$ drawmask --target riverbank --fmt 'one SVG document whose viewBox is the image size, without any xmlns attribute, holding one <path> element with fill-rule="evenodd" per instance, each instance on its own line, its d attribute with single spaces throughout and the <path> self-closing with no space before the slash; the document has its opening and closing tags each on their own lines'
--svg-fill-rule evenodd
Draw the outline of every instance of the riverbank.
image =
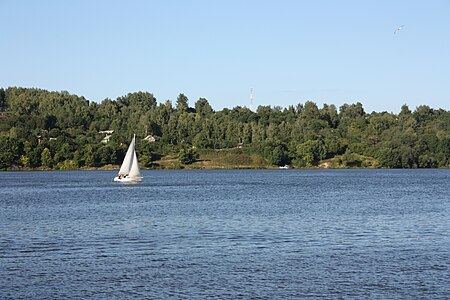
<svg viewBox="0 0 450 300">
<path fill-rule="evenodd" d="M 150 166 L 146 167 L 141 164 L 141 169 L 146 170 L 156 169 L 157 170 L 178 170 L 182 169 L 189 170 L 212 170 L 255 169 L 279 169 L 280 166 L 272 165 L 265 159 L 261 156 L 256 154 L 249 154 L 231 149 L 225 150 L 217 150 L 201 151 L 197 160 L 191 164 L 182 164 L 176 155 L 167 155 L 156 161 Z M 316 166 L 289 166 L 289 168 L 298 169 L 377 169 L 381 168 L 376 159 L 356 154 L 348 155 L 344 154 L 328 159 L 320 161 Z M 11 171 L 38 171 L 61 170 L 119 170 L 121 165 L 112 165 L 110 164 L 99 167 L 83 167 L 79 168 L 73 167 L 75 165 L 70 164 L 60 164 L 60 166 L 72 166 L 67 168 L 46 168 L 42 167 L 38 168 L 26 168 L 17 166 L 7 170 Z"/>
</svg>

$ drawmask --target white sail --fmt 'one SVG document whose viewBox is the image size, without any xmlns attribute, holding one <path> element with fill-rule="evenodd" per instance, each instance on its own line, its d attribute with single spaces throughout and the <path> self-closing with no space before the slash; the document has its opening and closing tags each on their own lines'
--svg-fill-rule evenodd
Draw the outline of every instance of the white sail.
<svg viewBox="0 0 450 300">
<path fill-rule="evenodd" d="M 114 181 L 121 181 L 125 182 L 132 181 L 141 181 L 142 177 L 140 171 L 139 165 L 135 149 L 135 134 L 129 146 L 123 162 L 120 169 L 118 176 L 114 178 Z"/>
<path fill-rule="evenodd" d="M 126 154 L 120 169 L 119 172 L 119 174 L 126 175 L 124 174 L 129 174 L 130 172 L 133 160 L 133 155 L 135 152 L 135 134 L 129 146 Z"/>
<path fill-rule="evenodd" d="M 141 177 L 140 170 L 137 158 L 136 152 L 134 150 L 133 155 L 133 157 L 129 174 L 130 177 L 133 178 Z"/>
</svg>

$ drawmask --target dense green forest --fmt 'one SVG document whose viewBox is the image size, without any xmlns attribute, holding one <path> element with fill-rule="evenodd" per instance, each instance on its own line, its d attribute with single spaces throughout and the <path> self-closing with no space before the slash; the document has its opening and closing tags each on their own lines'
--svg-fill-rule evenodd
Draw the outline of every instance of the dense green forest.
<svg viewBox="0 0 450 300">
<path fill-rule="evenodd" d="M 137 151 L 142 167 L 158 167 L 158 160 L 169 155 L 178 156 L 181 165 L 194 162 L 202 152 L 233 148 L 246 154 L 259 155 L 271 166 L 290 164 L 295 167 L 314 167 L 328 160 L 342 167 L 425 168 L 450 167 L 450 112 L 442 109 L 434 109 L 422 104 L 412 112 L 407 105 L 403 105 L 399 114 L 384 112 L 365 113 L 362 103 L 345 104 L 338 108 L 334 105 L 324 105 L 321 109 L 312 101 L 285 108 L 266 106 L 258 106 L 256 113 L 242 106 L 215 112 L 206 99 L 201 98 L 196 101 L 194 107 L 189 107 L 187 96 L 180 94 L 174 104 L 169 100 L 160 104 L 151 93 L 145 92 L 130 93 L 115 100 L 106 99 L 100 103 L 91 102 L 82 97 L 64 92 L 54 92 L 38 89 L 12 87 L 0 90 L 0 169 L 37 168 L 70 169 L 120 164 L 132 135 L 136 134 L 140 140 Z M 114 130 L 108 141 L 103 140 L 107 130 Z M 157 140 L 153 142 L 142 140 L 150 134 Z"/>
</svg>

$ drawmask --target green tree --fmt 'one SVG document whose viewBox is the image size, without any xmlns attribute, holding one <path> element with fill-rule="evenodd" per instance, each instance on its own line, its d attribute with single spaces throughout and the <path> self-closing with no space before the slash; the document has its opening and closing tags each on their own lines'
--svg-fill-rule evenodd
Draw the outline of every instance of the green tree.
<svg viewBox="0 0 450 300">
<path fill-rule="evenodd" d="M 433 168 L 437 167 L 438 164 L 435 158 L 431 155 L 427 153 L 419 156 L 419 167 L 422 168 Z"/>
<path fill-rule="evenodd" d="M 30 159 L 25 155 L 21 155 L 20 160 L 23 166 L 27 168 L 31 166 L 30 163 Z"/>
<path fill-rule="evenodd" d="M 94 160 L 98 160 L 98 166 L 102 166 L 115 163 L 117 159 L 115 150 L 112 146 L 108 145 L 98 148 L 97 152 L 95 156 Z M 88 162 L 91 164 L 95 165 L 96 163 L 95 161 L 94 163 Z"/>
<path fill-rule="evenodd" d="M 7 109 L 6 96 L 5 90 L 2 88 L 0 88 L 0 112 L 3 111 L 5 111 Z"/>
<path fill-rule="evenodd" d="M 376 154 L 376 158 L 377 158 L 381 167 L 390 168 L 401 168 L 402 164 L 401 163 L 401 155 L 398 149 L 392 148 L 383 147 L 378 150 Z"/>
<path fill-rule="evenodd" d="M 154 165 L 154 161 L 158 160 L 161 158 L 159 154 L 155 151 L 156 146 L 157 147 L 155 143 L 143 142 L 145 143 L 140 144 L 139 151 L 139 158 L 140 164 L 146 167 L 153 167 Z"/>
<path fill-rule="evenodd" d="M 48 115 L 44 117 L 43 126 L 43 128 L 49 131 L 54 128 L 57 127 L 57 117 L 53 115 Z"/>
<path fill-rule="evenodd" d="M 269 147 L 269 152 L 267 156 L 267 157 L 269 161 L 272 165 L 282 166 L 290 163 L 288 156 L 288 153 L 286 148 L 285 145 L 279 144 L 275 146 L 270 148 Z"/>
<path fill-rule="evenodd" d="M 22 151 L 21 150 L 22 146 L 20 142 L 15 138 L 5 137 L 0 136 L 0 169 L 5 169 L 19 163 L 19 159 Z"/>
<path fill-rule="evenodd" d="M 188 99 L 185 95 L 181 93 L 177 98 L 176 107 L 177 111 L 180 112 L 187 112 L 189 107 L 188 104 Z"/>
<path fill-rule="evenodd" d="M 316 140 L 310 140 L 298 145 L 297 144 L 296 155 L 296 159 L 295 161 L 298 166 L 303 167 L 310 167 L 317 164 L 321 159 L 325 158 L 326 154 L 326 150 L 324 145 L 322 141 Z"/>
<path fill-rule="evenodd" d="M 195 112 L 202 116 L 209 116 L 213 114 L 213 110 L 208 101 L 204 98 L 199 98 L 199 99 L 195 104 Z"/>
<path fill-rule="evenodd" d="M 178 157 L 181 163 L 184 164 L 191 164 L 195 162 L 198 158 L 199 156 L 195 150 L 194 148 L 189 148 L 187 149 L 183 148 L 179 150 Z"/>
<path fill-rule="evenodd" d="M 362 162 L 358 159 L 356 154 L 351 152 L 348 148 L 344 154 L 343 154 L 341 158 L 342 164 L 345 167 L 361 167 Z"/>
<path fill-rule="evenodd" d="M 41 154 L 41 156 L 42 166 L 47 168 L 51 168 L 53 164 L 52 156 L 50 151 L 48 148 L 44 148 L 44 149 Z"/>
<path fill-rule="evenodd" d="M 73 155 L 70 144 L 66 142 L 61 147 L 55 154 L 54 157 L 54 162 L 56 163 L 71 159 L 73 158 Z"/>
<path fill-rule="evenodd" d="M 85 164 L 88 167 L 95 167 L 99 166 L 99 162 L 100 160 L 97 153 L 96 148 L 94 145 L 87 145 L 85 148 L 84 156 Z"/>
</svg>

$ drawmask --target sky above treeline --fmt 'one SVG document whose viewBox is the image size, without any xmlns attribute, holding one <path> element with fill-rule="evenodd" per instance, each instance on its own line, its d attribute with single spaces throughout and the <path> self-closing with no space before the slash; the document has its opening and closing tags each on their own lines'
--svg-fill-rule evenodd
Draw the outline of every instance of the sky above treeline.
<svg viewBox="0 0 450 300">
<path fill-rule="evenodd" d="M 402 105 L 407 104 L 413 109 L 420 104 L 450 110 L 450 0 L 409 1 L 291 0 L 268 1 L 262 0 L 226 0 L 108 1 L 104 0 L 52 1 L 0 0 L 0 87 L 7 88 L 12 86 L 33 87 L 56 91 L 67 91 L 97 102 L 106 98 L 115 99 L 130 92 L 147 91 L 153 94 L 159 102 L 175 101 L 179 93 L 183 93 L 189 98 L 191 107 L 199 97 L 206 98 L 215 110 L 240 106 L 250 107 L 250 89 L 253 89 L 253 108 L 262 105 L 285 107 L 310 100 L 321 106 L 325 103 L 339 106 L 345 103 L 361 102 L 367 112 L 376 111 L 399 112 Z"/>
</svg>

